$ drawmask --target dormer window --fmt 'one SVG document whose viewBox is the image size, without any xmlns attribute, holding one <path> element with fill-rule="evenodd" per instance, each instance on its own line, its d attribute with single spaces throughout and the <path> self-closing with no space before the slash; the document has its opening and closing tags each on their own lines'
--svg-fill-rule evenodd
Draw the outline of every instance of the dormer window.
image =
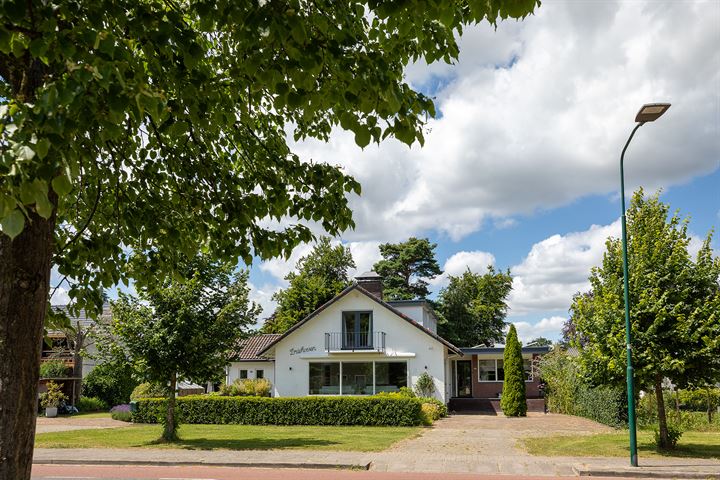
<svg viewBox="0 0 720 480">
<path fill-rule="evenodd" d="M 372 311 L 347 311 L 342 313 L 342 323 L 343 349 L 355 349 L 372 348 Z"/>
</svg>

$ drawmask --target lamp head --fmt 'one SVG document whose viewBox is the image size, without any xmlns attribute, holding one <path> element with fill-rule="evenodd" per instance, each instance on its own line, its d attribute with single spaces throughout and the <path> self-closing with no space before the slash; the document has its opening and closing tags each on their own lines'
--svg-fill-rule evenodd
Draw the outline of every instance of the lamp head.
<svg viewBox="0 0 720 480">
<path fill-rule="evenodd" d="M 652 103 L 643 105 L 637 114 L 635 120 L 636 122 L 641 123 L 651 122 L 655 120 L 661 116 L 670 108 L 671 104 L 667 103 Z"/>
</svg>

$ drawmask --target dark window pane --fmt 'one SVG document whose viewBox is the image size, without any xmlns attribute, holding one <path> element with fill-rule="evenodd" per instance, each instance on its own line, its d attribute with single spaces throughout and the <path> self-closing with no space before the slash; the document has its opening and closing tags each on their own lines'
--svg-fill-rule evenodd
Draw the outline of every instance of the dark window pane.
<svg viewBox="0 0 720 480">
<path fill-rule="evenodd" d="M 239 378 L 242 379 L 247 379 L 248 377 L 248 371 L 244 369 L 241 369 L 239 373 Z"/>
<path fill-rule="evenodd" d="M 480 381 L 497 381 L 496 371 L 496 367 L 495 360 L 478 360 L 478 372 Z"/>
<path fill-rule="evenodd" d="M 257 370 L 256 373 L 256 378 L 259 379 L 263 379 L 264 377 L 264 370 Z"/>
<path fill-rule="evenodd" d="M 340 368 L 339 363 L 309 363 L 309 394 L 332 395 L 339 394 L 340 372 Z"/>
<path fill-rule="evenodd" d="M 375 362 L 375 369 L 376 393 L 385 392 L 392 392 L 397 391 L 402 387 L 407 387 L 407 362 Z"/>
<path fill-rule="evenodd" d="M 349 363 L 343 362 L 342 367 L 342 375 L 343 379 L 342 386 L 342 393 L 346 395 L 371 395 L 373 392 L 373 376 L 372 363 Z"/>
</svg>

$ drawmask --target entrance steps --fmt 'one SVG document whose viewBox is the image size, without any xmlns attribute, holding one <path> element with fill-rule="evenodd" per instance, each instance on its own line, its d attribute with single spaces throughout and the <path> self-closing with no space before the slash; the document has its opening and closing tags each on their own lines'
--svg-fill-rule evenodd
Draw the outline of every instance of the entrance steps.
<svg viewBox="0 0 720 480">
<path fill-rule="evenodd" d="M 496 398 L 459 398 L 455 397 L 450 399 L 448 407 L 450 411 L 461 412 L 472 412 L 494 414 L 498 414 L 502 413 L 500 406 L 500 399 Z M 543 413 L 545 408 L 545 402 L 543 398 L 529 398 L 526 400 L 528 412 L 536 412 Z"/>
</svg>

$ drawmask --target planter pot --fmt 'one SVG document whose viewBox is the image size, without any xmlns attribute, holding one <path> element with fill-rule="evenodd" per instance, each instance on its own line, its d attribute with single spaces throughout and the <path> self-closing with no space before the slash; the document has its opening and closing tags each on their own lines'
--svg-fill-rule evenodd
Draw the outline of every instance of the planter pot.
<svg viewBox="0 0 720 480">
<path fill-rule="evenodd" d="M 58 407 L 47 407 L 45 410 L 45 416 L 49 418 L 52 418 L 57 416 Z"/>
</svg>

